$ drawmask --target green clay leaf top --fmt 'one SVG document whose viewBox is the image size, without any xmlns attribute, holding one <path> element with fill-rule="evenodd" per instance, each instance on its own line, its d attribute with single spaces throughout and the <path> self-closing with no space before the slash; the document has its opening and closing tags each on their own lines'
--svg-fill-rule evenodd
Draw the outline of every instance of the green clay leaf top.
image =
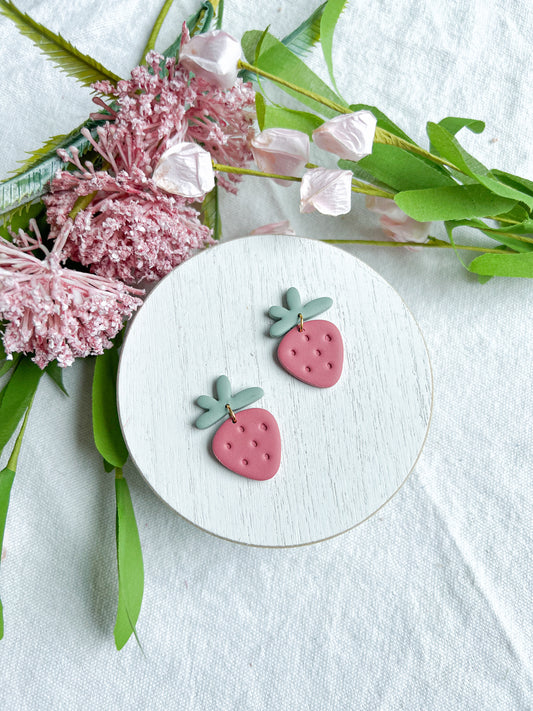
<svg viewBox="0 0 533 711">
<path fill-rule="evenodd" d="M 269 313 L 271 318 L 276 319 L 276 323 L 272 324 L 270 331 L 271 337 L 279 337 L 284 335 L 299 323 L 300 313 L 305 321 L 327 311 L 333 305 L 333 300 L 329 297 L 322 297 L 314 299 L 302 306 L 300 294 L 294 286 L 287 290 L 286 297 L 287 309 L 276 304 L 270 308 Z"/>
<path fill-rule="evenodd" d="M 199 416 L 195 423 L 196 427 L 200 429 L 206 429 L 225 417 L 229 416 L 229 412 L 226 406 L 227 404 L 235 412 L 255 402 L 264 396 L 264 391 L 258 387 L 247 388 L 232 395 L 230 382 L 226 375 L 221 375 L 216 382 L 217 399 L 206 395 L 201 396 L 196 400 L 197 405 L 207 411 Z"/>
</svg>

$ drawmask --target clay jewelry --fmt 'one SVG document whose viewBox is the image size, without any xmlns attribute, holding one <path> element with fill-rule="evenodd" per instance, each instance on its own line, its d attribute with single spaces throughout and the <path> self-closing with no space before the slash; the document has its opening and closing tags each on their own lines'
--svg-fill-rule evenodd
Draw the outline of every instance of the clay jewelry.
<svg viewBox="0 0 533 711">
<path fill-rule="evenodd" d="M 258 408 L 242 409 L 262 398 L 265 392 L 259 387 L 247 388 L 232 395 L 230 382 L 226 375 L 221 375 L 216 382 L 217 399 L 202 394 L 197 400 L 197 404 L 206 411 L 198 417 L 195 424 L 200 429 L 206 429 L 228 415 L 229 419 L 218 428 L 212 440 L 212 450 L 214 455 L 223 466 L 240 475 L 251 479 L 264 481 L 272 478 L 279 469 L 281 457 L 281 438 L 277 422 L 271 413 L 264 409 Z"/>
<path fill-rule="evenodd" d="M 328 310 L 334 302 L 329 296 L 315 299 L 302 306 L 300 295 L 296 288 L 290 287 L 286 294 L 287 308 L 275 305 L 270 308 L 269 316 L 277 321 L 270 327 L 270 336 L 275 337 L 284 336 L 279 344 L 277 352 L 279 362 L 285 370 L 298 379 L 315 387 L 324 388 L 333 386 L 339 379 L 342 373 L 344 350 L 342 337 L 337 327 L 329 321 L 321 320 L 306 321 Z"/>
</svg>

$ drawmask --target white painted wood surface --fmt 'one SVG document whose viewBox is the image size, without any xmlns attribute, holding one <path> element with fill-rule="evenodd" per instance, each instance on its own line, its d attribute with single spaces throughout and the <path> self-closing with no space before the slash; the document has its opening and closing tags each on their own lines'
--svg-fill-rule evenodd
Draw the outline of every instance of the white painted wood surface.
<svg viewBox="0 0 533 711">
<path fill-rule="evenodd" d="M 154 491 L 183 517 L 211 533 L 241 543 L 266 546 L 293 546 L 319 541 L 350 529 L 374 513 L 398 490 L 414 466 L 427 435 L 432 403 L 432 378 L 428 354 L 418 326 L 398 294 L 376 272 L 345 251 L 314 240 L 280 235 L 247 237 L 206 250 L 177 268 L 154 289 L 131 324 L 122 352 L 118 380 L 118 402 L 123 433 L 132 458 Z M 279 422 L 282 438 L 282 460 L 279 472 L 271 481 L 259 482 L 245 479 L 223 468 L 211 454 L 210 444 L 217 426 L 200 432 L 193 424 L 201 410 L 194 403 L 199 394 L 212 394 L 216 377 L 227 373 L 234 390 L 261 385 L 266 395 L 255 405 L 270 410 Z M 335 322 L 343 335 L 345 348 L 344 372 L 336 386 L 323 390 L 310 387 L 290 376 L 276 362 L 277 339 L 269 338 L 268 307 L 280 302 L 289 286 L 297 286 L 304 302 L 320 296 L 332 296 L 334 306 L 321 317 Z"/>
</svg>

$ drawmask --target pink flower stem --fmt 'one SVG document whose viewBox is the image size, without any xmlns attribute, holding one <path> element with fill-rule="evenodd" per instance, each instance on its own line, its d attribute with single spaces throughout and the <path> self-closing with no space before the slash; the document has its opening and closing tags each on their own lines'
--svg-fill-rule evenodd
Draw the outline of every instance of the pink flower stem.
<svg viewBox="0 0 533 711">
<path fill-rule="evenodd" d="M 257 170 L 219 164 L 213 163 L 213 169 L 222 172 L 236 174 L 248 175 L 266 178 L 283 180 L 297 182 L 301 182 L 302 178 L 300 177 L 267 173 Z M 352 192 L 393 199 L 395 195 L 366 184 L 356 181 L 356 185 L 352 184 Z"/>
</svg>

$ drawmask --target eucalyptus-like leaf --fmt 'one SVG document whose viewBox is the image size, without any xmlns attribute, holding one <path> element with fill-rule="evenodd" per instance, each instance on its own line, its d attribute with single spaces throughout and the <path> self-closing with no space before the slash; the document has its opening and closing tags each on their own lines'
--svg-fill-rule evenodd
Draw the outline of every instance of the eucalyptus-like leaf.
<svg viewBox="0 0 533 711">
<path fill-rule="evenodd" d="M 128 452 L 121 431 L 117 408 L 116 395 L 116 384 L 119 356 L 116 341 L 112 348 L 106 350 L 103 354 L 96 357 L 92 391 L 92 413 L 94 442 L 101 455 L 111 464 L 115 467 L 122 467 L 128 457 Z"/>
<path fill-rule="evenodd" d="M 348 0 L 328 0 L 325 7 L 321 18 L 320 27 L 320 38 L 322 50 L 332 83 L 336 91 L 338 92 L 334 76 L 332 55 L 334 31 L 339 18 Z"/>
<path fill-rule="evenodd" d="M 51 60 L 57 67 L 89 88 L 94 82 L 106 79 L 115 83 L 119 81 L 120 77 L 108 70 L 91 57 L 82 53 L 60 35 L 54 33 L 21 11 L 9 0 L 0 0 L 0 12 L 15 23 L 21 33 L 33 41 L 37 48 Z"/>
<path fill-rule="evenodd" d="M 20 421 L 30 404 L 38 387 L 43 371 L 25 355 L 18 362 L 12 371 L 8 382 L 2 392 L 0 407 L 0 454 L 14 433 Z"/>
<path fill-rule="evenodd" d="M 467 218 L 488 216 L 511 209 L 517 202 L 494 194 L 488 189 L 481 185 L 457 185 L 434 188 L 404 191 L 396 194 L 394 198 L 397 205 L 408 215 L 417 221 L 424 222 L 447 220 L 455 220 Z"/>
<path fill-rule="evenodd" d="M 116 647 L 119 651 L 124 646 L 132 634 L 136 634 L 136 626 L 142 603 L 144 587 L 144 572 L 143 559 L 139 535 L 130 493 L 126 481 L 118 471 L 115 481 L 116 505 L 116 539 L 119 595 L 114 635 Z"/>
</svg>

